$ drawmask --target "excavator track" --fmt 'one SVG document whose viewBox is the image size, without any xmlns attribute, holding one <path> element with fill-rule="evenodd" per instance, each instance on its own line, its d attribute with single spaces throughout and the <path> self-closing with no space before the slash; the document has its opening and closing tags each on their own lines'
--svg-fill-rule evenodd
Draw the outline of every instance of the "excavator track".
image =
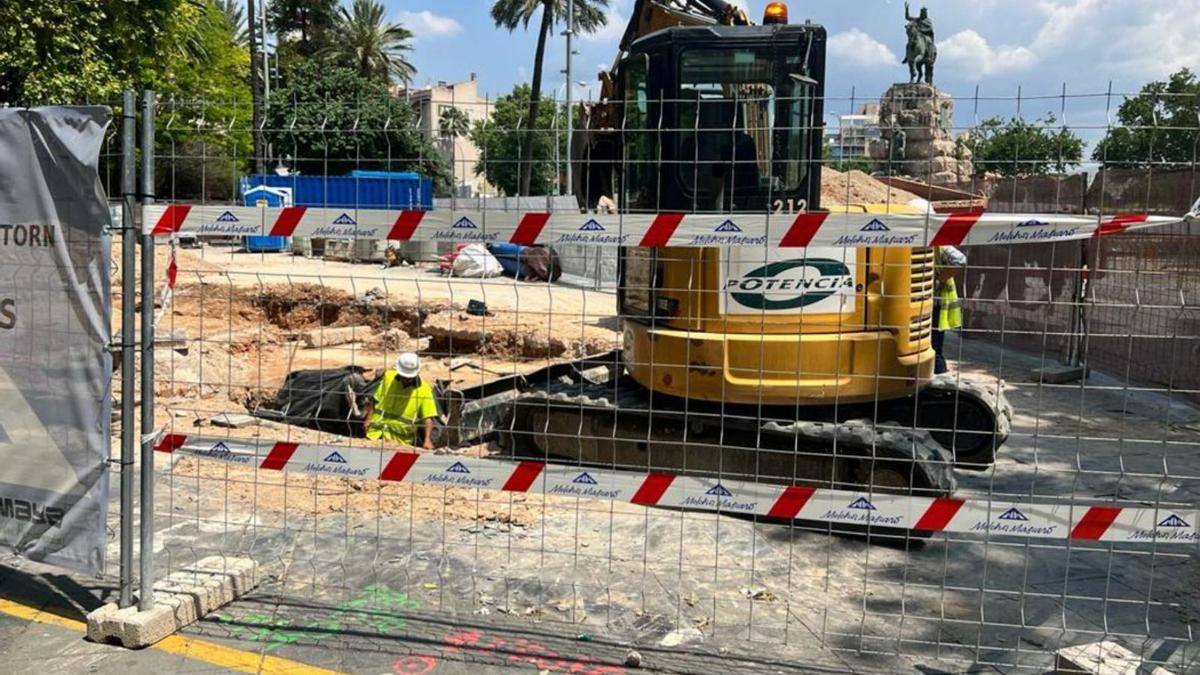
<svg viewBox="0 0 1200 675">
<path fill-rule="evenodd" d="M 1013 409 L 1003 391 L 1004 381 L 989 384 L 962 377 L 954 373 L 945 373 L 934 378 L 918 394 L 912 402 L 916 409 L 916 427 L 928 430 L 935 440 L 952 455 L 956 467 L 971 470 L 985 470 L 993 464 L 998 450 L 1011 433 Z M 898 415 L 899 419 L 911 419 L 905 411 Z"/>
<path fill-rule="evenodd" d="M 514 456 L 642 472 L 661 472 L 851 490 L 876 490 L 895 493 L 947 496 L 955 487 L 951 456 L 926 432 L 907 429 L 899 422 L 872 425 L 869 421 L 823 422 L 772 419 L 726 408 L 705 408 L 650 394 L 628 376 L 598 383 L 562 378 L 541 389 L 523 392 L 510 401 L 511 413 L 496 423 L 500 448 Z"/>
</svg>

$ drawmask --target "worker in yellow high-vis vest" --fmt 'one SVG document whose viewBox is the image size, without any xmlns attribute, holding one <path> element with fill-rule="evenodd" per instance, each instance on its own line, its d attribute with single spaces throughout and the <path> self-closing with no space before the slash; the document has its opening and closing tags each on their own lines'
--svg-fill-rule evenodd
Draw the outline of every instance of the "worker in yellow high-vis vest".
<svg viewBox="0 0 1200 675">
<path fill-rule="evenodd" d="M 966 255 L 953 246 L 942 246 L 935 250 L 935 267 L 937 283 L 935 290 L 932 338 L 932 345 L 935 351 L 935 374 L 948 372 L 948 365 L 943 352 L 946 331 L 961 329 L 963 322 L 961 300 L 958 294 L 953 274 L 955 269 L 965 268 L 967 261 Z"/>
<path fill-rule="evenodd" d="M 365 430 L 368 439 L 377 440 L 382 439 L 417 447 L 419 438 L 421 448 L 433 449 L 434 419 L 439 416 L 432 388 L 420 376 L 420 361 L 417 354 L 408 352 L 398 356 L 395 368 L 386 371 L 366 411 Z"/>
</svg>

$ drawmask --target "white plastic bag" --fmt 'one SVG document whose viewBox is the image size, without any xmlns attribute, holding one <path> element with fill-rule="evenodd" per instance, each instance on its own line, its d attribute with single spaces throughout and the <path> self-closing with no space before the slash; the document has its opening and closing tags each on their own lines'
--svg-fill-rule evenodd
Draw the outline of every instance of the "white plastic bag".
<svg viewBox="0 0 1200 675">
<path fill-rule="evenodd" d="M 501 276 L 503 270 L 499 261 L 481 244 L 472 244 L 463 248 L 458 254 L 453 263 L 453 276 L 468 278 L 488 278 Z"/>
</svg>

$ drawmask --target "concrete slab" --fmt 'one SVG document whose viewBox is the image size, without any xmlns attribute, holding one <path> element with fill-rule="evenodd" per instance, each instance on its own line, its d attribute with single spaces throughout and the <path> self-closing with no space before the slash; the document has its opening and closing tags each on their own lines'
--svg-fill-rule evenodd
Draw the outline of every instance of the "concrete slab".
<svg viewBox="0 0 1200 675">
<path fill-rule="evenodd" d="M 369 326 L 348 326 L 346 327 L 328 327 L 302 332 L 300 336 L 306 348 L 317 348 L 367 340 L 375 335 L 375 330 Z"/>
<path fill-rule="evenodd" d="M 218 427 L 233 428 L 241 428 L 251 426 L 258 422 L 257 418 L 245 414 L 223 413 L 213 417 L 209 420 L 211 424 Z"/>
<path fill-rule="evenodd" d="M 1169 671 L 1160 667 L 1155 667 L 1151 670 L 1141 657 L 1115 642 L 1106 640 L 1098 642 L 1068 647 L 1058 650 L 1055 672 L 1088 675 L 1174 675 Z"/>
<path fill-rule="evenodd" d="M 121 645 L 128 648 L 141 648 L 152 645 L 248 592 L 257 582 L 257 563 L 249 559 L 212 556 L 185 567 L 155 584 L 155 605 L 146 611 L 139 611 L 136 605 L 121 609 L 114 603 L 109 603 L 89 613 L 87 617 L 87 635 L 91 641 Z"/>
</svg>

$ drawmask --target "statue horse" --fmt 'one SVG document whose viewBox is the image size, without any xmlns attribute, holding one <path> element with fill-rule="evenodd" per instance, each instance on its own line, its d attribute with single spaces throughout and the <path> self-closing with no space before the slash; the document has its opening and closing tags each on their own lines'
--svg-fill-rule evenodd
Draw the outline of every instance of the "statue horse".
<svg viewBox="0 0 1200 675">
<path fill-rule="evenodd" d="M 926 40 L 919 32 L 914 22 L 910 22 L 907 27 L 908 40 L 906 50 L 906 56 L 903 62 L 908 65 L 910 72 L 910 83 L 916 83 L 923 79 L 925 83 L 932 85 L 934 65 L 937 58 L 937 46 L 930 40 Z"/>
</svg>

